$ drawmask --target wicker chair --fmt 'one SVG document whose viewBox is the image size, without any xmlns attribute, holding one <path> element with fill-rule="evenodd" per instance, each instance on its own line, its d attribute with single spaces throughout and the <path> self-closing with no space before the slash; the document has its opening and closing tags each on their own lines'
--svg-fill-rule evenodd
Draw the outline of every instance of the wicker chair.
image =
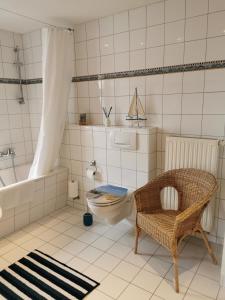
<svg viewBox="0 0 225 300">
<path fill-rule="evenodd" d="M 178 251 L 178 247 L 183 238 L 196 232 L 200 232 L 210 255 L 214 263 L 217 264 L 217 260 L 214 254 L 200 223 L 202 214 L 211 197 L 217 189 L 217 183 L 215 177 L 211 174 L 207 172 L 195 169 L 174 169 L 176 170 L 167 171 L 136 191 L 134 194 L 137 208 L 136 223 L 136 229 L 135 254 L 137 254 L 138 240 L 141 230 L 148 234 L 171 252 L 174 265 L 175 289 L 179 293 L 178 264 L 177 266 Z M 178 210 L 164 210 L 162 207 L 160 198 L 161 190 L 166 187 L 172 187 L 176 189 L 178 193 Z"/>
</svg>

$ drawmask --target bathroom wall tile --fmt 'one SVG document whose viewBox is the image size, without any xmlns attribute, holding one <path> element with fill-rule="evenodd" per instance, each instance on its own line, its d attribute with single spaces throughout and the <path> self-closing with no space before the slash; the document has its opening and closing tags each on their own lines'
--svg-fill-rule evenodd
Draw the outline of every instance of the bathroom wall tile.
<svg viewBox="0 0 225 300">
<path fill-rule="evenodd" d="M 206 40 L 197 40 L 199 41 L 194 41 L 186 42 L 185 45 L 185 49 L 184 62 L 185 64 L 189 63 L 198 62 L 203 62 L 205 61 L 206 51 Z"/>
<path fill-rule="evenodd" d="M 102 96 L 114 96 L 114 90 L 115 82 L 112 78 L 111 80 L 103 80 L 102 83 L 101 87 L 102 91 Z"/>
<path fill-rule="evenodd" d="M 88 74 L 90 75 L 99 74 L 100 72 L 100 57 L 92 57 L 94 58 L 89 58 L 87 62 L 88 62 Z"/>
<path fill-rule="evenodd" d="M 225 114 L 225 103 L 224 99 L 225 93 L 223 92 L 218 93 L 218 92 L 216 93 L 205 93 L 204 96 L 204 101 L 203 114 Z"/>
<path fill-rule="evenodd" d="M 146 49 L 146 67 L 148 68 L 152 68 L 159 67 L 163 65 L 164 53 L 164 47 L 156 47 L 152 48 Z"/>
<path fill-rule="evenodd" d="M 42 42 L 41 39 L 41 30 L 36 30 L 30 33 L 31 41 L 31 46 L 33 46 L 31 47 L 40 46 Z"/>
<path fill-rule="evenodd" d="M 136 187 L 137 174 L 136 171 L 124 169 L 122 169 L 122 185 L 126 187 L 135 189 Z"/>
<path fill-rule="evenodd" d="M 204 86 L 204 72 L 200 71 L 198 72 L 192 72 L 184 73 L 183 82 L 183 92 L 186 93 L 192 93 L 203 92 Z"/>
<path fill-rule="evenodd" d="M 225 16 L 225 12 L 223 11 L 221 12 L 220 12 L 209 14 L 208 19 L 208 31 L 207 35 L 208 37 L 212 37 L 216 36 L 225 35 L 225 20 L 224 22 Z"/>
<path fill-rule="evenodd" d="M 114 72 L 115 68 L 114 59 L 114 55 L 108 55 L 106 56 L 102 56 L 101 59 L 101 73 L 109 73 Z"/>
<path fill-rule="evenodd" d="M 130 95 L 133 95 L 135 91 L 136 86 L 138 90 L 138 95 L 143 95 L 147 94 L 145 92 L 145 77 L 132 77 L 134 78 L 130 78 Z"/>
<path fill-rule="evenodd" d="M 129 24 L 130 30 L 139 29 L 137 28 L 142 28 L 146 27 L 146 7 L 141 7 L 129 11 Z"/>
<path fill-rule="evenodd" d="M 225 57 L 223 50 L 223 49 L 225 45 L 225 37 L 223 36 L 219 37 L 211 38 L 207 39 L 207 47 L 206 60 L 210 61 L 213 60 L 217 60 L 224 59 Z"/>
<path fill-rule="evenodd" d="M 92 130 L 83 130 L 85 131 L 81 131 L 81 145 L 87 147 L 92 147 L 93 145 L 92 134 Z"/>
<path fill-rule="evenodd" d="M 168 23 L 165 24 L 165 44 L 179 43 L 184 41 L 184 20 L 180 20 L 182 21 L 179 21 Z"/>
<path fill-rule="evenodd" d="M 100 55 L 99 43 L 99 39 L 92 39 L 88 41 L 87 42 L 87 53 L 88 57 L 95 57 Z"/>
<path fill-rule="evenodd" d="M 185 1 L 183 0 L 172 0 L 170 1 L 166 1 L 165 4 L 165 21 L 167 22 L 176 21 L 174 20 L 184 19 L 185 17 Z M 173 8 L 176 7 L 176 9 Z"/>
<path fill-rule="evenodd" d="M 163 128 L 164 132 L 169 133 L 180 134 L 181 116 L 179 115 L 163 115 Z"/>
<path fill-rule="evenodd" d="M 88 82 L 89 88 L 89 95 L 92 97 L 96 97 L 100 96 L 101 92 L 101 81 L 90 81 Z"/>
<path fill-rule="evenodd" d="M 127 11 L 114 15 L 114 33 L 120 33 L 126 31 L 128 31 L 129 27 L 129 20 L 128 11 Z"/>
<path fill-rule="evenodd" d="M 97 132 L 93 132 L 93 143 L 94 147 L 102 148 L 106 148 L 106 136 L 105 132 L 99 132 L 95 131 Z"/>
<path fill-rule="evenodd" d="M 215 136 L 213 137 L 219 136 L 223 136 L 224 134 L 224 116 L 222 115 L 203 115 L 202 128 L 202 135 L 207 136 Z"/>
<path fill-rule="evenodd" d="M 78 112 L 81 113 L 89 113 L 90 109 L 89 104 L 89 98 L 78 98 Z"/>
<path fill-rule="evenodd" d="M 137 69 L 141 69 L 145 68 L 145 50 L 138 50 L 130 52 L 130 69 L 133 70 Z"/>
<path fill-rule="evenodd" d="M 185 40 L 193 40 L 202 39 L 206 38 L 207 28 L 207 16 L 205 15 L 201 16 L 195 17 L 194 18 L 186 19 L 185 30 Z"/>
<path fill-rule="evenodd" d="M 87 74 L 88 72 L 87 61 L 86 59 L 82 59 L 80 60 L 76 60 L 76 75 L 79 76 L 83 76 Z"/>
<path fill-rule="evenodd" d="M 149 170 L 149 154 L 139 153 L 137 155 L 137 170 L 142 172 L 146 172 L 146 174 Z"/>
<path fill-rule="evenodd" d="M 223 0 L 209 0 L 209 12 L 223 10 L 225 10 L 225 4 Z"/>
<path fill-rule="evenodd" d="M 123 79 L 116 79 L 115 82 L 115 95 L 118 96 L 129 95 L 129 78 L 125 78 Z"/>
<path fill-rule="evenodd" d="M 147 26 L 151 26 L 164 23 L 164 2 L 162 1 L 160 2 L 154 3 L 147 6 Z"/>
<path fill-rule="evenodd" d="M 129 33 L 127 32 L 123 32 L 125 33 L 122 33 L 114 35 L 114 48 L 116 53 L 122 52 L 129 51 Z"/>
<path fill-rule="evenodd" d="M 107 150 L 107 162 L 108 166 L 120 167 L 121 166 L 120 151 L 121 150 L 117 150 L 109 149 L 111 150 Z"/>
<path fill-rule="evenodd" d="M 121 173 L 121 169 L 116 167 L 110 166 L 109 165 L 107 169 L 108 173 L 108 181 L 111 183 L 117 184 L 121 185 L 122 174 Z"/>
<path fill-rule="evenodd" d="M 106 55 L 113 54 L 114 52 L 114 40 L 113 35 L 105 37 L 104 37 L 100 39 L 100 47 L 101 55 Z"/>
<path fill-rule="evenodd" d="M 191 114 L 189 115 L 198 114 L 202 114 L 203 102 L 203 94 L 201 93 L 192 93 L 190 94 L 183 94 L 182 99 L 182 114 Z"/>
<path fill-rule="evenodd" d="M 164 95 L 163 98 L 163 113 L 166 114 L 181 114 L 181 94 L 173 94 L 171 95 Z"/>
<path fill-rule="evenodd" d="M 115 54 L 115 71 L 117 72 L 124 71 L 128 71 L 130 69 L 130 65 L 129 60 L 130 62 L 130 56 L 129 52 L 125 52 L 121 53 Z"/>
<path fill-rule="evenodd" d="M 116 97 L 115 102 L 115 106 L 116 106 L 115 108 L 116 114 L 127 114 L 129 109 L 130 103 L 130 101 L 129 96 L 119 96 L 121 97 Z"/>
<path fill-rule="evenodd" d="M 130 31 L 130 50 L 144 49 L 146 46 L 146 29 L 139 29 L 141 30 Z"/>
<path fill-rule="evenodd" d="M 87 37 L 88 41 L 90 39 L 98 38 L 99 36 L 99 24 L 98 20 L 94 20 L 96 21 L 92 21 L 86 24 L 86 29 Z"/>
<path fill-rule="evenodd" d="M 126 169 L 135 170 L 136 170 L 136 153 L 134 152 L 122 151 L 121 154 L 121 167 Z"/>
<path fill-rule="evenodd" d="M 220 91 L 225 91 L 225 70 L 223 69 L 220 69 L 216 70 L 211 70 L 205 71 L 205 92 Z"/>
<path fill-rule="evenodd" d="M 178 65 L 183 63 L 184 45 L 183 43 L 178 43 L 180 44 L 173 44 L 165 46 L 165 53 L 164 64 L 165 66 L 174 65 Z"/>
<path fill-rule="evenodd" d="M 87 45 L 85 40 L 84 42 L 80 42 L 75 44 L 75 47 L 76 59 L 80 59 L 88 57 L 87 56 Z"/>
<path fill-rule="evenodd" d="M 182 115 L 181 126 L 181 134 L 196 135 L 200 135 L 201 133 L 201 129 L 202 115 Z"/>
<path fill-rule="evenodd" d="M 78 42 L 85 41 L 86 39 L 86 31 L 85 24 L 80 24 L 74 27 L 76 28 L 74 29 L 75 31 L 74 35 L 75 37 L 75 41 Z"/>
<path fill-rule="evenodd" d="M 155 47 L 159 46 L 164 45 L 164 25 L 159 25 L 155 26 L 147 28 L 147 47 Z"/>
<path fill-rule="evenodd" d="M 100 36 L 103 36 L 112 35 L 114 31 L 113 16 L 110 16 L 102 18 L 100 20 Z"/>
<path fill-rule="evenodd" d="M 187 17 L 191 17 L 200 15 L 207 14 L 208 10 L 208 1 L 204 0 L 194 1 L 196 0 L 187 0 L 186 3 L 186 15 Z"/>
<path fill-rule="evenodd" d="M 14 42 L 13 33 L 8 31 L 0 30 L 0 37 L 1 45 L 9 47 L 14 47 Z"/>
<path fill-rule="evenodd" d="M 80 97 L 87 97 L 89 96 L 88 89 L 88 82 L 78 82 L 77 85 L 77 96 Z"/>
<path fill-rule="evenodd" d="M 149 114 L 162 114 L 162 95 L 148 95 L 150 96 L 146 96 L 146 113 Z"/>
<path fill-rule="evenodd" d="M 182 81 L 183 75 L 179 73 L 175 74 L 168 74 L 164 75 L 164 81 L 163 92 L 164 94 L 181 93 L 182 89 Z"/>
<path fill-rule="evenodd" d="M 163 75 L 156 75 L 154 76 L 147 76 L 146 79 L 146 94 L 162 94 L 163 88 Z"/>
<path fill-rule="evenodd" d="M 101 103 L 99 98 L 90 98 L 90 111 L 93 113 L 103 114 L 102 113 Z"/>
</svg>

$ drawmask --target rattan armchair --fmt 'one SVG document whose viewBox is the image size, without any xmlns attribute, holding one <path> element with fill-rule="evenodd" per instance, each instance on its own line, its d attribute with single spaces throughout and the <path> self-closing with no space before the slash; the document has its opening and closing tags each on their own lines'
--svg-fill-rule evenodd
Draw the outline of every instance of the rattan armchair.
<svg viewBox="0 0 225 300">
<path fill-rule="evenodd" d="M 209 243 L 206 235 L 200 223 L 202 214 L 204 210 L 217 188 L 216 178 L 211 174 L 202 170 L 192 169 L 174 169 L 176 170 L 167 171 L 136 191 L 134 194 L 137 208 L 136 223 L 136 229 L 135 253 L 137 253 L 138 244 L 138 240 L 141 230 L 148 234 L 171 252 L 174 265 L 175 289 L 179 293 L 178 264 L 177 266 L 178 252 L 178 248 L 179 244 L 183 238 L 196 232 L 200 232 L 210 255 L 214 263 L 217 264 L 216 258 Z M 166 187 L 174 187 L 178 193 L 178 210 L 166 210 L 162 208 L 161 199 L 161 191 Z"/>
</svg>

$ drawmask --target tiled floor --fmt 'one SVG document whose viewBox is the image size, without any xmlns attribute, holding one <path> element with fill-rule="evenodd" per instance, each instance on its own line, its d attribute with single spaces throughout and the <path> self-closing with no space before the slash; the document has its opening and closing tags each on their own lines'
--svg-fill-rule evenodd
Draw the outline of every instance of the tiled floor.
<svg viewBox="0 0 225 300">
<path fill-rule="evenodd" d="M 26 227 L 20 231 L 0 240 L 0 269 L 17 260 L 33 249 L 37 248 L 91 277 L 97 281 L 101 282 L 100 286 L 87 297 L 88 300 L 106 300 L 110 299 L 129 300 L 158 300 L 162 299 L 169 300 L 183 299 L 188 300 L 225 299 L 225 288 L 220 288 L 218 281 L 219 279 L 220 267 L 212 264 L 201 241 L 193 238 L 184 243 L 180 260 L 180 294 L 175 294 L 173 286 L 173 272 L 171 260 L 167 252 L 147 236 L 142 236 L 139 249 L 142 255 L 135 255 L 132 249 L 134 241 L 134 233 L 131 225 L 126 220 L 112 227 L 95 221 L 93 226 L 89 228 L 82 225 L 82 212 L 69 207 L 67 207 Z M 221 249 L 216 246 L 217 256 L 220 256 Z"/>
</svg>

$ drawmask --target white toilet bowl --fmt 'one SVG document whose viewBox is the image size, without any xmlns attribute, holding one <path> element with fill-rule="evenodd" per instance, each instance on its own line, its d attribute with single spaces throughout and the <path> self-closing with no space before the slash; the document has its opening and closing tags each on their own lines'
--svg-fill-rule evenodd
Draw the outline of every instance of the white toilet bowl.
<svg viewBox="0 0 225 300">
<path fill-rule="evenodd" d="M 109 202 L 111 201 L 107 200 L 104 202 L 100 203 L 94 198 L 89 198 L 87 194 L 87 202 L 88 206 L 90 209 L 97 217 L 105 219 L 106 222 L 110 224 L 115 224 L 119 222 L 123 219 L 129 217 L 132 211 L 133 199 L 132 195 L 127 195 L 121 198 L 117 201 Z"/>
</svg>

